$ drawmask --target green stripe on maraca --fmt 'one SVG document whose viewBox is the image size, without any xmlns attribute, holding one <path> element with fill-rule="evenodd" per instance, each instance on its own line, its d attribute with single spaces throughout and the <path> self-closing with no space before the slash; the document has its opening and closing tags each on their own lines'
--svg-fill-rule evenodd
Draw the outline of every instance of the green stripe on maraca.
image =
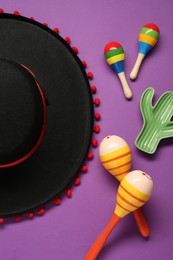
<svg viewBox="0 0 173 260">
<path fill-rule="evenodd" d="M 105 58 L 107 59 L 112 57 L 116 55 L 124 53 L 124 52 L 123 48 L 116 48 L 118 49 L 114 49 L 106 53 L 105 54 Z"/>
<path fill-rule="evenodd" d="M 142 28 L 140 33 L 143 34 L 147 35 L 156 39 L 157 40 L 159 36 L 159 33 L 156 31 L 149 28 L 144 27 Z"/>
</svg>

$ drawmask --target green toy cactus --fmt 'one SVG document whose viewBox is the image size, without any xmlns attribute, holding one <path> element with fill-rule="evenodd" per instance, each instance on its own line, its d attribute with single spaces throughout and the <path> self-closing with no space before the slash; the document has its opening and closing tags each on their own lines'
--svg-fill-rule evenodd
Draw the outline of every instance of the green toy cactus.
<svg viewBox="0 0 173 260">
<path fill-rule="evenodd" d="M 171 121 L 171 120 L 173 116 L 173 92 L 165 92 L 160 98 L 154 106 L 152 105 L 152 101 L 154 94 L 154 90 L 153 88 L 149 88 L 144 91 L 144 92 L 141 98 L 141 101 L 140 106 L 143 119 L 143 125 L 142 129 L 137 138 L 135 142 L 136 146 L 141 150 L 147 153 L 152 154 L 155 152 L 160 141 L 162 139 L 170 137 L 173 137 L 173 121 Z"/>
</svg>

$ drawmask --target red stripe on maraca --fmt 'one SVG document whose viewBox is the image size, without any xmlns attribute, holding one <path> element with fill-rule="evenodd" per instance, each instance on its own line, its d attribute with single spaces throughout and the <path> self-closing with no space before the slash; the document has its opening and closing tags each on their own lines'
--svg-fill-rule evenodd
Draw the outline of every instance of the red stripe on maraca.
<svg viewBox="0 0 173 260">
<path fill-rule="evenodd" d="M 126 153 L 121 155 L 108 160 L 102 162 L 103 164 L 106 163 L 119 159 L 124 157 L 132 153 L 130 151 Z"/>
<path fill-rule="evenodd" d="M 154 30 L 158 32 L 159 34 L 160 32 L 160 30 L 158 26 L 154 24 L 148 24 L 144 25 L 145 28 L 149 28 Z"/>
<path fill-rule="evenodd" d="M 120 187 L 128 194 L 132 197 L 139 201 L 143 203 L 147 202 L 146 201 L 139 198 L 135 196 L 125 189 L 122 185 L 121 183 L 120 186 Z"/>
<path fill-rule="evenodd" d="M 125 208 L 117 202 L 115 203 L 124 210 L 130 213 L 132 211 L 129 211 L 129 210 Z"/>
<path fill-rule="evenodd" d="M 113 168 L 109 168 L 108 171 L 118 169 L 127 165 L 131 163 L 131 161 L 128 162 L 119 166 Z"/>
<path fill-rule="evenodd" d="M 118 174 L 113 175 L 116 176 L 114 177 L 118 176 L 129 173 L 129 170 Z"/>
<path fill-rule="evenodd" d="M 104 49 L 104 54 L 110 51 L 118 48 L 122 48 L 122 46 L 117 42 L 111 42 L 107 44 Z"/>
<path fill-rule="evenodd" d="M 137 209 L 139 208 L 139 207 L 133 204 L 127 200 L 122 196 L 118 193 L 118 196 L 124 201 L 131 206 Z"/>
</svg>

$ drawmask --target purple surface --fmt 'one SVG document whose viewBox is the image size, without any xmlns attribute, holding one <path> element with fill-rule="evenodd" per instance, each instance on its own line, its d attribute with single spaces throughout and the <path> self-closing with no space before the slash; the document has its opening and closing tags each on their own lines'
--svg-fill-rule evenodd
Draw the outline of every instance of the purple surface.
<svg viewBox="0 0 173 260">
<path fill-rule="evenodd" d="M 142 120 L 139 108 L 139 103 L 141 95 L 146 88 L 150 86 L 155 87 L 155 101 L 164 91 L 173 90 L 173 37 L 171 33 L 173 20 L 172 10 L 173 4 L 171 0 L 148 0 L 144 1 L 136 0 L 130 1 L 126 0 L 116 1 L 110 0 L 66 1 L 62 0 L 56 1 L 29 0 L 7 1 L 0 1 L 0 6 L 7 12 L 12 12 L 17 9 L 25 16 L 34 16 L 39 22 L 47 22 L 51 28 L 58 26 L 63 37 L 70 36 L 73 45 L 78 47 L 80 59 L 86 59 L 88 64 L 87 71 L 93 71 L 95 77 L 91 83 L 96 85 L 98 89 L 96 96 L 100 98 L 102 103 L 98 109 L 102 116 L 101 124 L 101 133 L 96 136 L 100 141 L 108 134 L 117 134 L 124 138 L 130 145 L 133 155 L 133 169 L 141 169 L 149 173 L 154 181 L 154 190 L 152 198 L 144 208 L 145 214 L 149 222 L 151 230 L 151 236 L 149 240 L 141 239 L 131 214 L 124 218 L 111 235 L 98 259 L 115 260 L 127 259 L 161 259 L 173 260 L 173 254 L 172 242 L 173 238 L 173 209 L 172 202 L 173 192 L 172 159 L 173 149 L 172 138 L 161 143 L 155 155 L 146 155 L 135 148 L 134 142 L 142 126 Z M 115 203 L 115 196 L 118 184 L 116 180 L 103 169 L 98 159 L 98 148 L 94 151 L 95 159 L 89 163 L 89 172 L 81 176 L 81 185 L 77 188 L 73 188 L 73 199 L 63 198 L 62 204 L 58 207 L 53 207 L 47 211 L 44 217 L 36 217 L 33 221 L 29 220 L 0 226 L 0 259 L 5 260 L 53 260 L 57 259 L 62 260 L 70 259 L 79 260 L 83 258 L 112 215 Z M 134 93 L 134 98 L 130 102 L 125 100 L 117 77 L 105 62 L 103 55 L 103 49 L 106 43 L 112 41 L 118 41 L 123 45 L 126 57 L 125 66 L 128 81 Z M 160 27 L 161 35 L 159 43 L 146 59 L 136 82 L 130 82 L 129 75 L 137 55 L 138 46 L 137 37 L 141 27 L 145 24 L 151 22 L 155 23 Z"/>
</svg>

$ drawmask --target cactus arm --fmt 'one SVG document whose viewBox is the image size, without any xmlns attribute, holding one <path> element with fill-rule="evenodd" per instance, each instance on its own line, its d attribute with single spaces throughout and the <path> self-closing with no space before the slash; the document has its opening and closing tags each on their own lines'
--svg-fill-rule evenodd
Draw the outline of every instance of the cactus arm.
<svg viewBox="0 0 173 260">
<path fill-rule="evenodd" d="M 173 137 L 173 122 L 171 122 L 167 124 L 161 128 L 158 134 L 158 136 L 160 139 L 164 138 Z"/>
<path fill-rule="evenodd" d="M 141 150 L 148 153 L 154 153 L 161 139 L 167 138 L 169 137 L 173 137 L 173 121 L 171 120 L 173 116 L 173 92 L 165 92 L 160 98 L 154 106 L 152 106 L 152 100 L 154 92 L 155 91 L 151 88 L 150 88 L 146 90 L 142 96 L 141 101 L 141 112 L 144 120 L 142 129 L 137 138 L 135 143 L 137 147 Z"/>
<path fill-rule="evenodd" d="M 166 92 L 161 96 L 155 105 L 153 109 L 153 113 L 155 117 L 157 117 L 160 122 L 161 125 L 166 123 L 166 122 L 170 121 L 173 115 L 173 92 Z"/>
<path fill-rule="evenodd" d="M 152 88 L 147 88 L 143 94 L 141 98 L 141 101 L 140 106 L 142 115 L 145 123 L 148 123 L 151 118 L 153 115 L 153 110 L 152 101 L 154 94 L 154 89 Z"/>
</svg>

